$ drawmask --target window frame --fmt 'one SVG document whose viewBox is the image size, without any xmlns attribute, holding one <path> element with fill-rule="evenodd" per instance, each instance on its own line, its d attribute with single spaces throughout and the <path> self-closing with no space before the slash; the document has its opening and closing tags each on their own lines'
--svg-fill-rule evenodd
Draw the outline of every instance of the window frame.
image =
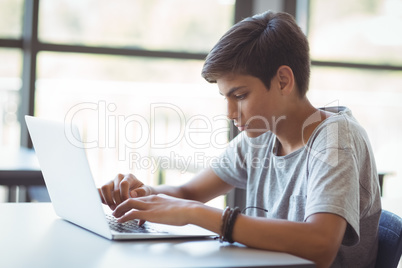
<svg viewBox="0 0 402 268">
<path fill-rule="evenodd" d="M 22 82 L 22 87 L 19 94 L 21 98 L 18 117 L 21 127 L 21 133 L 20 146 L 25 147 L 32 148 L 32 144 L 25 124 L 24 123 L 24 115 L 33 115 L 34 111 L 35 97 L 35 84 L 37 76 L 37 59 L 38 53 L 42 51 L 55 52 L 97 54 L 127 56 L 134 56 L 160 58 L 183 59 L 204 60 L 208 53 L 194 53 L 163 51 L 153 51 L 141 49 L 127 48 L 120 48 L 97 46 L 69 45 L 65 44 L 55 44 L 39 42 L 38 35 L 38 30 L 39 8 L 40 0 L 32 0 L 28 1 L 24 1 L 23 27 L 21 39 L 4 39 L 0 38 L 0 47 L 5 48 L 17 48 L 22 50 L 23 54 L 23 66 L 21 78 Z M 236 0 L 233 23 L 237 22 L 256 13 L 263 11 L 254 9 L 257 1 L 263 0 Z M 282 4 L 283 11 L 287 12 L 295 16 L 300 9 L 296 3 L 296 0 L 277 0 L 277 2 Z M 233 126 L 231 126 L 229 135 L 230 139 L 234 137 L 238 134 L 237 129 Z M 302 0 L 303 3 L 308 0 Z"/>
<path fill-rule="evenodd" d="M 18 118 L 21 128 L 20 147 L 33 148 L 26 125 L 24 123 L 24 115 L 33 115 L 35 108 L 35 84 L 37 76 L 37 59 L 38 53 L 42 51 L 55 52 L 97 54 L 127 56 L 135 56 L 157 58 L 204 60 L 208 53 L 194 53 L 163 51 L 151 51 L 142 49 L 93 46 L 58 44 L 39 42 L 38 35 L 39 5 L 41 0 L 25 0 L 24 4 L 23 27 L 21 39 L 0 39 L 0 47 L 21 49 L 23 53 L 23 66 L 21 78 L 22 82 L 22 87 L 20 91 L 20 104 Z M 262 12 L 262 10 L 254 10 L 257 1 L 263 0 L 235 0 L 235 6 L 233 24 L 256 13 Z M 239 189 L 235 189 L 227 195 L 227 204 L 230 206 L 236 206 L 243 207 L 246 199 L 246 191 Z M 285 12 L 296 15 L 296 0 L 276 0 Z M 230 140 L 238 134 L 237 128 L 231 123 L 228 135 Z"/>
<path fill-rule="evenodd" d="M 38 37 L 39 11 L 40 0 L 25 0 L 23 5 L 24 11 L 22 26 L 23 26 L 21 39 L 12 39 L 0 38 L 0 48 L 13 48 L 20 49 L 23 54 L 22 72 L 21 76 L 22 86 L 20 90 L 20 104 L 18 114 L 18 119 L 21 129 L 20 147 L 33 148 L 33 146 L 24 119 L 25 115 L 34 115 L 35 106 L 35 85 L 37 77 L 37 59 L 39 52 L 45 51 L 50 52 L 79 53 L 118 56 L 123 56 L 157 58 L 184 59 L 185 60 L 204 60 L 208 53 L 199 53 L 163 51 L 152 51 L 143 49 L 96 46 L 71 45 L 67 44 L 55 44 L 40 42 Z M 236 0 L 233 22 L 234 23 L 252 14 L 253 1 L 245 0 Z M 227 203 L 234 206 L 234 200 L 238 199 L 234 193 L 230 193 L 227 202 Z M 231 126 L 229 136 L 231 139 L 238 133 L 235 127 Z M 243 198 L 238 200 L 242 202 Z"/>
</svg>

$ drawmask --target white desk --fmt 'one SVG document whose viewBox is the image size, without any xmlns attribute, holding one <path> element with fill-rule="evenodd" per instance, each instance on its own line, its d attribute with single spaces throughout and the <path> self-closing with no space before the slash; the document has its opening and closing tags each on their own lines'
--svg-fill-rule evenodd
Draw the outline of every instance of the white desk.
<svg viewBox="0 0 402 268">
<path fill-rule="evenodd" d="M 212 239 L 198 240 L 166 240 L 117 242 L 108 240 L 65 221 L 56 216 L 50 203 L 2 203 L 0 207 L 0 267 L 26 268 L 67 267 L 95 267 L 99 268 L 122 267 L 259 267 L 315 267 L 311 262 L 288 254 L 265 251 L 247 248 L 239 244 L 230 245 L 226 243 L 222 244 Z"/>
</svg>

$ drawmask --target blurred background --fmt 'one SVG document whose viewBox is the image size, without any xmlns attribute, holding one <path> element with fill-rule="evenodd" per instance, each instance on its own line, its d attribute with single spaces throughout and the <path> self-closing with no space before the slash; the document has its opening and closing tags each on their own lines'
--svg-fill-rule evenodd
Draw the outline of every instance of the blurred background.
<svg viewBox="0 0 402 268">
<path fill-rule="evenodd" d="M 69 120 L 79 126 L 84 140 L 88 142 L 87 154 L 97 186 L 111 180 L 118 173 L 132 172 L 145 183 L 153 185 L 162 183 L 181 184 L 205 167 L 221 153 L 230 138 L 230 126 L 225 118 L 226 106 L 215 85 L 208 84 L 200 76 L 204 58 L 218 40 L 237 20 L 268 10 L 284 11 L 294 15 L 310 41 L 312 65 L 310 89 L 308 95 L 312 103 L 318 107 L 339 105 L 349 107 L 357 119 L 367 130 L 375 155 L 379 171 L 383 177 L 383 203 L 385 208 L 402 215 L 402 79 L 402 35 L 398 34 L 402 26 L 402 0 L 309 0 L 111 0 L 0 0 L 0 151 L 4 160 L 9 153 L 31 145 L 22 115 L 28 114 L 61 121 Z M 7 201 L 8 187 L 0 187 L 0 201 Z M 223 197 L 212 202 L 213 206 L 223 207 L 226 201 Z"/>
</svg>

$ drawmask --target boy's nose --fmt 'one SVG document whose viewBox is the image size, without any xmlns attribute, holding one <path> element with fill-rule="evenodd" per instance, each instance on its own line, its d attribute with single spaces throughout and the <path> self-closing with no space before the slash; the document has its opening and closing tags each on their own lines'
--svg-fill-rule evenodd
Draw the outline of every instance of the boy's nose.
<svg viewBox="0 0 402 268">
<path fill-rule="evenodd" d="M 228 119 L 233 120 L 237 120 L 238 118 L 238 112 L 239 108 L 237 103 L 232 101 L 228 101 L 227 106 L 227 115 Z"/>
</svg>

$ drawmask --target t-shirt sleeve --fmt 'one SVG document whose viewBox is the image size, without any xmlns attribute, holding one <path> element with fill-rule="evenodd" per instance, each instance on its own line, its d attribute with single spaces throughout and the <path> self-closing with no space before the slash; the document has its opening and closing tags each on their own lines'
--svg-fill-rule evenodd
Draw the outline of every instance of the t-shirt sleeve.
<svg viewBox="0 0 402 268">
<path fill-rule="evenodd" d="M 235 187 L 245 189 L 247 185 L 247 165 L 246 161 L 247 153 L 243 151 L 245 147 L 244 144 L 244 136 L 243 131 L 235 138 L 230 142 L 227 148 L 216 160 L 211 162 L 210 166 L 217 176 L 227 183 Z"/>
<path fill-rule="evenodd" d="M 342 129 L 338 130 L 340 140 L 336 136 L 336 145 L 332 142 L 330 130 L 326 133 L 325 142 L 325 146 L 317 146 L 323 150 L 312 150 L 308 167 L 309 173 L 305 219 L 312 214 L 323 212 L 336 214 L 344 218 L 347 222 L 347 227 L 342 244 L 349 246 L 356 245 L 359 241 L 359 222 L 360 218 L 359 207 L 359 171 L 355 153 L 353 149 L 347 141 L 349 133 L 345 135 L 346 137 L 342 141 Z"/>
</svg>

